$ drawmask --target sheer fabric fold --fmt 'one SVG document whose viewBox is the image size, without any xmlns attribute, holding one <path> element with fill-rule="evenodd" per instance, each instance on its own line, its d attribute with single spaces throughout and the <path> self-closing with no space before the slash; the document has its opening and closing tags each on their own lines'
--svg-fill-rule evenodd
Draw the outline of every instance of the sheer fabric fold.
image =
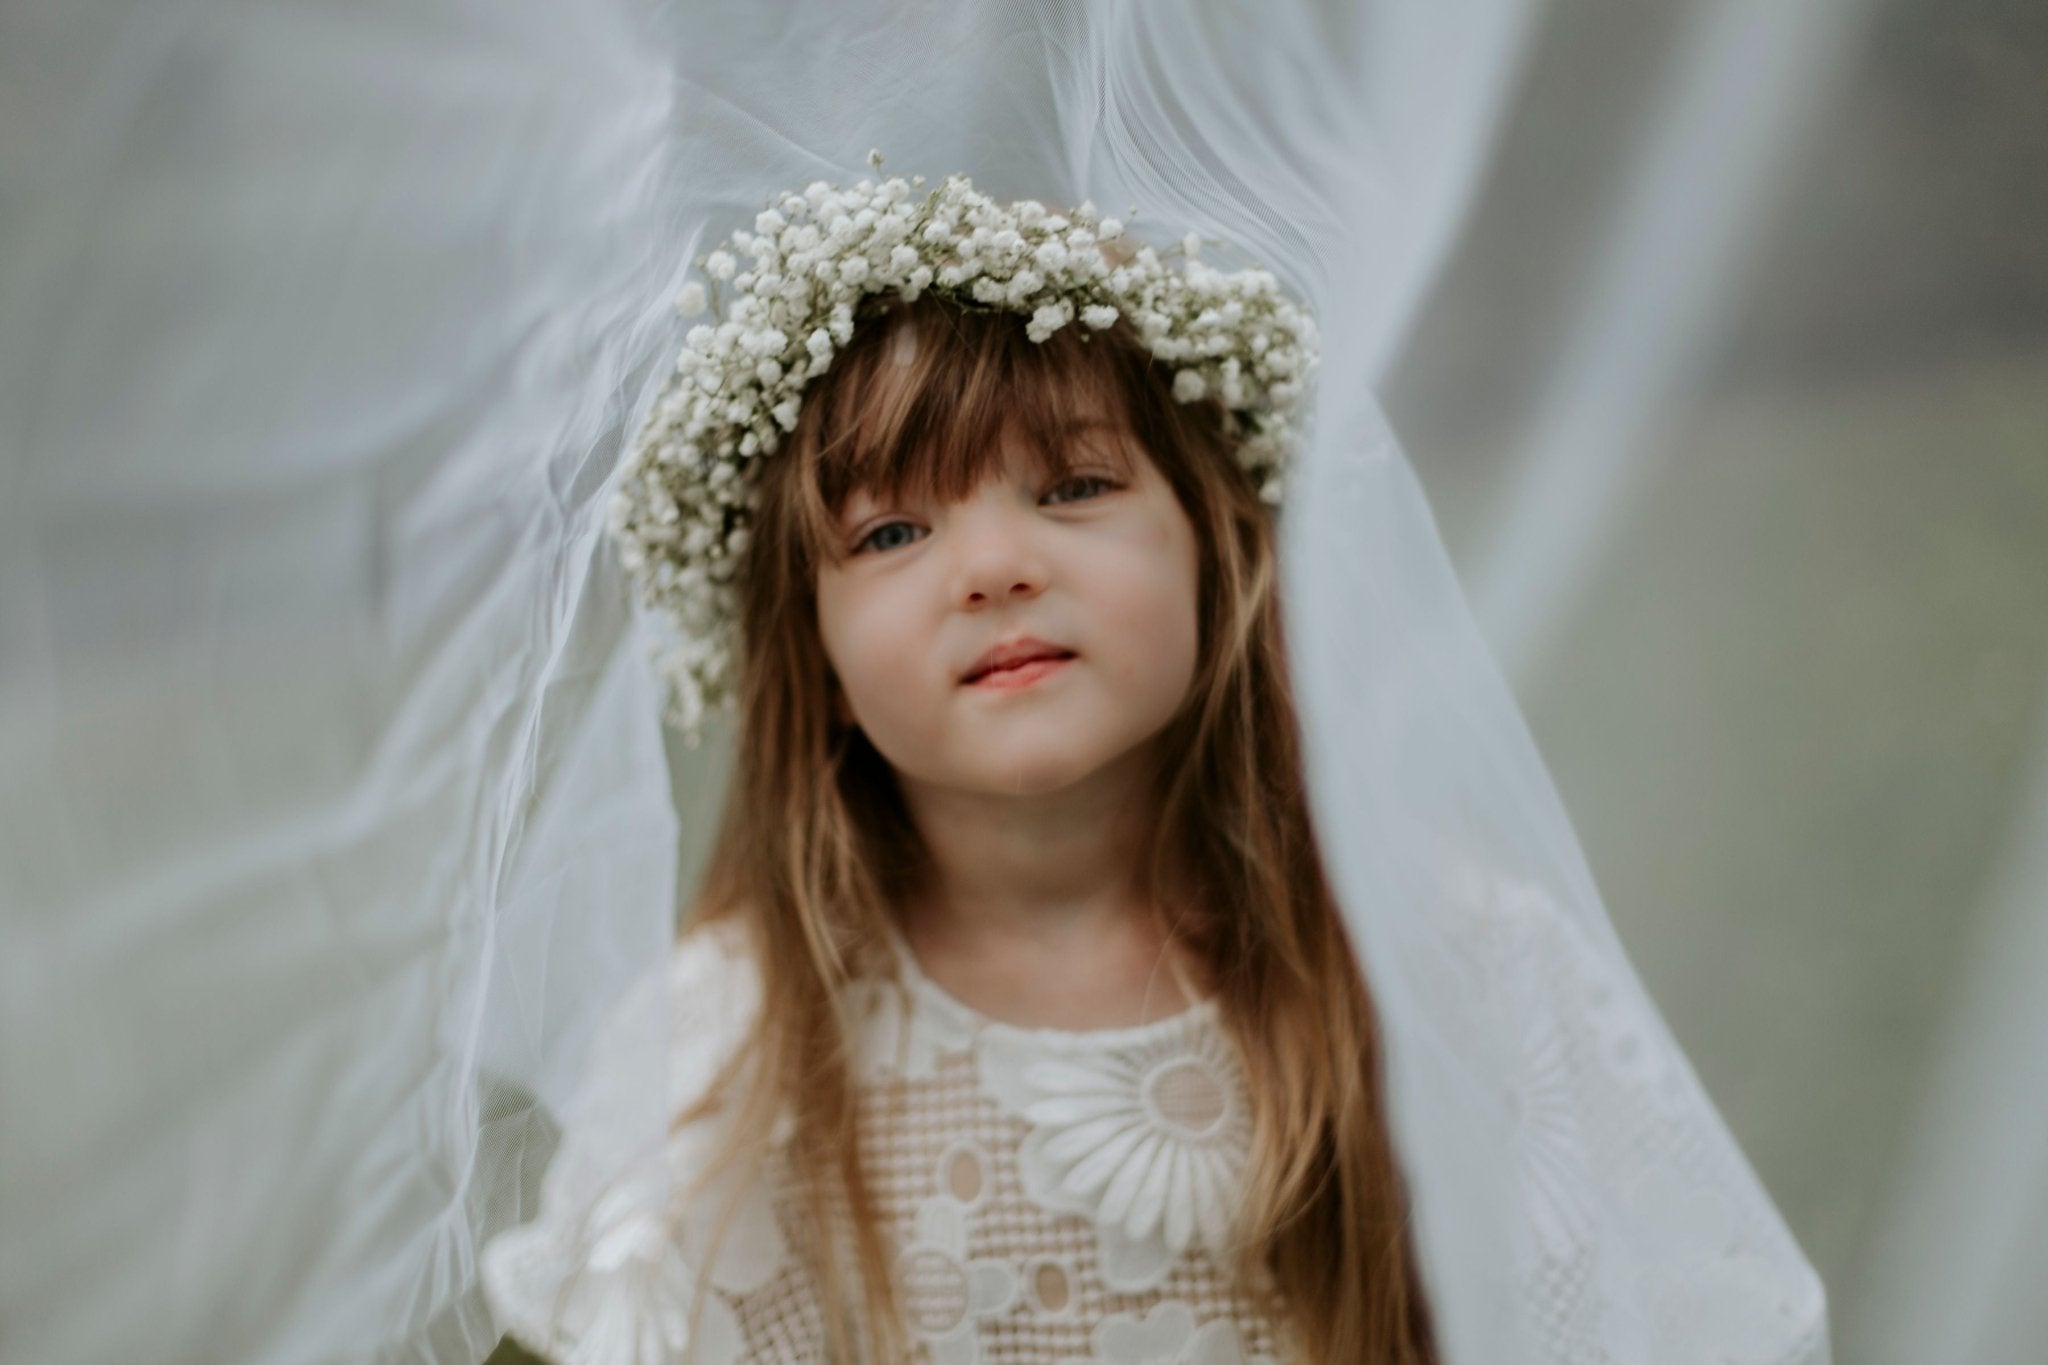
<svg viewBox="0 0 2048 1365">
<path fill-rule="evenodd" d="M 669 306 L 690 259 L 784 188 L 863 175 L 870 147 L 898 174 L 968 173 L 987 192 L 1097 205 L 1160 244 L 1194 230 L 1275 271 L 1323 323 L 1322 398 L 1285 523 L 1286 584 L 1319 822 L 1386 1025 L 1397 1128 L 1443 1342 L 1454 1361 L 1823 1360 L 1821 1291 L 1626 965 L 1544 768 L 1477 635 L 1409 466 L 1369 395 L 1398 351 L 1486 160 L 1539 8 L 1531 4 L 1052 4 L 666 6 L 649 0 L 335 7 L 196 2 L 14 12 L 0 20 L 0 345 L 0 841 L 7 938 L 0 966 L 0 1326 L 8 1356 L 41 1362 L 399 1360 L 474 1365 L 498 1337 L 478 1288 L 478 1245 L 528 1218 L 600 1018 L 665 958 L 706 808 L 671 794 L 648 644 L 602 533 L 604 489 L 679 335 Z M 617 1041 L 649 1078 L 643 1109 L 620 1120 L 621 1154 L 661 1140 L 665 1025 Z"/>
</svg>

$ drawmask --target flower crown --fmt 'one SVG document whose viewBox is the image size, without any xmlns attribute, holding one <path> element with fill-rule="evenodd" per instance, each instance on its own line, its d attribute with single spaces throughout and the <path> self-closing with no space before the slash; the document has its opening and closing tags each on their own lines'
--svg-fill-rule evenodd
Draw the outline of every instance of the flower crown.
<svg viewBox="0 0 2048 1365">
<path fill-rule="evenodd" d="M 737 602 L 735 584 L 758 496 L 755 460 L 773 454 L 797 424 L 801 392 L 853 337 L 855 306 L 865 295 L 894 291 L 908 303 L 928 291 L 972 309 L 1026 314 L 1028 337 L 1038 343 L 1074 321 L 1097 331 L 1127 317 L 1155 359 L 1171 367 L 1176 401 L 1221 400 L 1241 464 L 1257 479 L 1266 502 L 1278 504 L 1285 464 L 1295 444 L 1297 407 L 1319 356 L 1313 318 L 1282 295 L 1275 276 L 1260 268 L 1225 273 L 1202 264 L 1196 234 L 1184 237 L 1176 270 L 1149 245 L 1106 259 L 1128 237 L 1120 221 L 1098 217 L 1090 202 L 1062 213 L 1030 199 L 1004 205 L 974 190 L 968 177 L 954 174 L 916 203 L 924 176 L 836 187 L 820 181 L 778 200 L 696 265 L 710 285 L 692 279 L 677 300 L 682 315 L 718 314 L 721 284 L 736 294 L 718 322 L 690 327 L 684 348 L 635 443 L 611 508 L 610 529 L 647 605 L 662 612 L 676 630 L 659 663 L 672 688 L 671 721 L 693 742 L 705 713 L 731 699 Z"/>
</svg>

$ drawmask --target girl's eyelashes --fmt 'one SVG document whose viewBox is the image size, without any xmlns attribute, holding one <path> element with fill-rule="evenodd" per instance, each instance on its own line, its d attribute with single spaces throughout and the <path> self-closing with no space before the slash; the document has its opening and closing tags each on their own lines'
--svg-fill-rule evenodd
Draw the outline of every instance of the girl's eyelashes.
<svg viewBox="0 0 2048 1365">
<path fill-rule="evenodd" d="M 1071 476 L 1064 479 L 1045 495 L 1048 500 L 1058 501 L 1085 500 L 1115 489 L 1120 486 L 1113 480 L 1103 476 L 1089 474 Z M 1080 498 L 1059 498 L 1060 492 L 1080 489 Z"/>
<path fill-rule="evenodd" d="M 913 522 L 896 520 L 875 525 L 852 546 L 852 553 L 885 552 L 912 544 L 928 532 Z M 1102 475 L 1068 475 L 1042 496 L 1041 501 L 1057 505 L 1070 502 L 1091 500 L 1122 487 L 1118 481 Z"/>
<path fill-rule="evenodd" d="M 852 552 L 858 554 L 872 550 L 883 551 L 899 548 L 914 542 L 916 535 L 900 536 L 893 533 L 918 533 L 922 529 L 907 521 L 890 521 L 875 527 L 857 542 Z"/>
</svg>

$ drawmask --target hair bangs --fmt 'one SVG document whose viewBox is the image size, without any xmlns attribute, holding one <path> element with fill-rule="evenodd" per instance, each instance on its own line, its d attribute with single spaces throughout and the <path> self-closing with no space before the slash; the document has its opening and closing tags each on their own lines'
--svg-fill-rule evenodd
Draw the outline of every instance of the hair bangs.
<svg viewBox="0 0 2048 1365">
<path fill-rule="evenodd" d="M 968 311 L 931 300 L 907 304 L 892 296 L 875 296 L 868 305 L 886 315 L 880 326 L 868 326 L 836 359 L 837 379 L 801 417 L 795 444 L 800 459 L 799 519 L 812 563 L 840 556 L 837 518 L 856 491 L 886 502 L 960 500 L 1003 465 L 1006 438 L 1021 441 L 1044 479 L 1059 479 L 1086 465 L 1129 474 L 1133 440 L 1125 378 L 1074 324 L 1033 343 L 1018 314 Z"/>
</svg>

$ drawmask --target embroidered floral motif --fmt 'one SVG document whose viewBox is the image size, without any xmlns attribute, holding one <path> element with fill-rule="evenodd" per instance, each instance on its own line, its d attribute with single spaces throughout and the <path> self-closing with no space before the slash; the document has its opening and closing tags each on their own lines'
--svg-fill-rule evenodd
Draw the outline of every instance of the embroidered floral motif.
<svg viewBox="0 0 2048 1365">
<path fill-rule="evenodd" d="M 941 1054 L 967 1052 L 972 1044 L 972 1030 L 961 1020 L 917 1008 L 909 987 L 898 982 L 862 977 L 846 987 L 847 1013 L 856 1042 L 855 1069 L 859 1081 L 868 1085 L 891 1078 L 929 1079 Z"/>
<path fill-rule="evenodd" d="M 1090 1361 L 1068 1361 L 1065 1365 L 1266 1365 L 1262 1358 L 1247 1358 L 1235 1325 L 1226 1319 L 1213 1320 L 1198 1327 L 1191 1309 L 1185 1304 L 1176 1302 L 1159 1304 L 1141 1319 L 1130 1313 L 1109 1316 L 1093 1332 L 1094 1355 Z"/>
<path fill-rule="evenodd" d="M 1785 1343 L 1819 1344 L 1825 1337 L 1825 1297 L 1788 1238 L 1752 1204 L 1729 1198 L 1729 1173 L 1706 1165 L 1721 1159 L 1706 1102 L 1618 951 L 1540 882 L 1468 863 L 1447 869 L 1445 911 L 1455 917 L 1443 970 L 1466 978 L 1423 986 L 1478 1005 L 1444 1024 L 1458 1030 L 1453 1049 L 1483 1060 L 1482 1069 L 1501 1078 L 1503 1114 L 1513 1123 L 1505 1142 L 1523 1211 L 1510 1223 L 1520 1235 L 1509 1253 L 1545 1358 L 1647 1360 L 1743 1365 L 1803 1357 Z"/>
<path fill-rule="evenodd" d="M 1658 1359 L 1682 1365 L 1759 1365 L 1787 1358 L 1783 1347 L 1822 1318 L 1819 1303 L 1784 1297 L 1785 1276 L 1750 1236 L 1734 1204 L 1712 1187 L 1689 1187 L 1669 1169 L 1653 1168 L 1631 1182 L 1626 1197 L 1669 1212 L 1663 1219 L 1643 1223 L 1639 1240 L 1625 1259 L 1625 1270 L 1637 1284 L 1625 1301 L 1641 1311 L 1615 1324 L 1614 1335 L 1629 1359 Z"/>
<path fill-rule="evenodd" d="M 1072 1263 L 1061 1257 L 1043 1256 L 1032 1259 L 1025 1267 L 1023 1281 L 1026 1300 L 1035 1313 L 1048 1318 L 1061 1319 L 1074 1315 L 1077 1296 L 1078 1275 Z"/>
<path fill-rule="evenodd" d="M 980 1208 L 987 1200 L 993 1181 L 993 1162 L 991 1156 L 979 1143 L 963 1139 L 950 1144 L 940 1156 L 935 1166 L 935 1184 L 937 1192 L 952 1199 L 970 1211 Z"/>
<path fill-rule="evenodd" d="M 914 1336 L 926 1346 L 934 1365 L 977 1365 L 981 1358 L 977 1321 L 1007 1311 L 1017 1302 L 1019 1287 L 1015 1268 L 1001 1261 L 968 1257 L 967 1207 L 947 1194 L 929 1197 L 918 1209 L 914 1237 L 899 1255 L 896 1270 L 902 1316 Z"/>
<path fill-rule="evenodd" d="M 1199 1189 L 1240 1182 L 1246 1131 L 1241 1074 L 1212 1004 L 1151 1025 L 1077 1033 L 1009 1027 L 979 1016 L 916 973 L 913 960 L 898 980 L 854 982 L 847 997 L 860 1085 L 876 1161 L 878 1213 L 896 1252 L 892 1266 L 912 1358 L 938 1365 L 1089 1355 L 1103 1364 L 1256 1365 L 1277 1337 L 1252 1295 L 1238 1295 L 1220 1262 L 1192 1251 L 1203 1239 Z M 823 1359 L 826 1349 L 815 1286 L 784 1240 L 787 1116 L 762 1151 L 759 1170 L 711 1165 L 724 1133 L 718 1110 L 649 1142 L 645 1124 L 661 1107 L 628 1083 L 644 1073 L 628 1067 L 589 1076 L 561 1150 L 544 1177 L 541 1218 L 495 1238 L 483 1253 L 483 1277 L 499 1321 L 534 1352 L 567 1365 L 730 1365 Z M 667 1030 L 672 1048 L 670 1112 L 692 1103 L 738 1047 L 758 995 L 741 946 L 705 933 L 681 947 L 658 1008 L 631 1015 L 628 1041 Z M 1090 1132 L 1138 1136 L 1102 1179 L 1068 1179 L 1095 1149 Z M 1156 1214 L 1103 1221 L 1110 1189 L 1120 1177 L 1135 1188 L 1128 1205 L 1161 1204 Z"/>
<path fill-rule="evenodd" d="M 1097 1201 L 1068 1193 L 1059 1183 L 1058 1164 L 1045 1159 L 1041 1150 L 1047 1134 L 1042 1130 L 1029 1133 L 1018 1147 L 1019 1178 L 1027 1199 L 1050 1215 L 1069 1215 L 1086 1221 L 1095 1239 L 1095 1265 L 1105 1287 L 1116 1293 L 1143 1294 L 1159 1289 L 1178 1258 L 1162 1237 L 1131 1238 L 1120 1226 L 1096 1221 Z"/>
<path fill-rule="evenodd" d="M 1078 1209 L 1133 1243 L 1158 1243 L 1175 1256 L 1194 1243 L 1218 1252 L 1228 1244 L 1250 1138 L 1241 1072 L 1225 1038 L 1214 1028 L 1178 1028 L 1129 1049 L 1114 1048 L 1022 1062 L 1019 1112 L 1035 1129 L 1019 1154 L 1027 1190 L 1050 1199 L 1064 1211 Z"/>
<path fill-rule="evenodd" d="M 1584 1209 L 1592 1179 L 1585 1167 L 1579 1115 L 1572 1092 L 1573 1068 L 1568 1039 L 1549 1014 L 1536 1014 L 1522 1038 L 1522 1065 L 1512 1078 L 1508 1101 L 1517 1134 L 1517 1172 L 1528 1201 L 1536 1254 L 1567 1260 L 1581 1254 L 1590 1231 Z"/>
</svg>

